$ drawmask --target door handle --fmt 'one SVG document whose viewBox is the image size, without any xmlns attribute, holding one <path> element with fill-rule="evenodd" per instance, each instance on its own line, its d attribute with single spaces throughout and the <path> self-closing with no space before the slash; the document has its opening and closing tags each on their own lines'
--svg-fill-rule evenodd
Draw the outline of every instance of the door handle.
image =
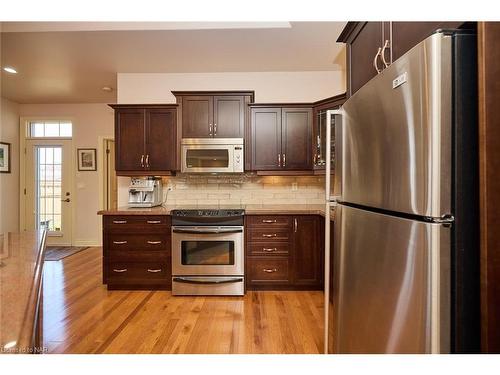
<svg viewBox="0 0 500 375">
<path fill-rule="evenodd" d="M 287 154 L 283 153 L 283 167 L 287 166 L 286 165 L 286 155 Z"/>
<path fill-rule="evenodd" d="M 147 272 L 153 273 L 157 273 L 162 271 L 162 269 L 149 269 L 148 267 Z"/>
<path fill-rule="evenodd" d="M 386 69 L 390 64 L 386 62 L 385 56 L 385 50 L 389 47 L 390 43 L 389 40 L 386 40 L 382 49 L 381 54 L 381 58 L 383 63 Z"/>
<path fill-rule="evenodd" d="M 275 233 L 273 234 L 262 234 L 262 237 L 264 237 L 268 238 L 277 237 L 277 234 Z"/>
<path fill-rule="evenodd" d="M 141 158 L 140 163 L 142 168 L 144 168 L 144 155 L 141 155 Z"/>
<path fill-rule="evenodd" d="M 277 221 L 276 219 L 272 220 L 267 219 L 269 220 L 264 219 L 263 221 L 262 219 L 262 223 L 276 223 Z"/>
<path fill-rule="evenodd" d="M 218 135 L 217 134 L 217 125 L 218 124 L 214 123 L 214 136 Z"/>
<path fill-rule="evenodd" d="M 263 272 L 269 273 L 273 273 L 278 271 L 277 270 L 276 268 L 270 269 L 265 268 L 264 267 Z"/>
<path fill-rule="evenodd" d="M 148 169 L 150 167 L 149 162 L 149 154 L 147 154 L 146 157 L 146 162 L 145 160 L 146 166 Z"/>
<path fill-rule="evenodd" d="M 128 222 L 125 220 L 113 220 L 113 223 L 116 224 L 125 224 Z"/>
<path fill-rule="evenodd" d="M 212 124 L 209 124 L 209 136 L 212 136 Z"/>
<path fill-rule="evenodd" d="M 156 245 L 163 243 L 160 241 L 149 241 L 148 239 L 147 244 Z"/>
<path fill-rule="evenodd" d="M 378 61 L 378 58 L 381 54 L 382 49 L 383 48 L 379 47 L 376 55 L 375 56 L 373 61 L 373 65 L 378 75 L 382 70 L 383 69 L 379 69 L 377 59 Z"/>
<path fill-rule="evenodd" d="M 278 154 L 278 166 L 281 167 L 281 154 Z"/>
<path fill-rule="evenodd" d="M 123 244 L 127 244 L 127 241 L 113 241 L 113 244 L 119 244 L 119 245 Z"/>
<path fill-rule="evenodd" d="M 298 223 L 297 218 L 294 218 L 294 231 L 296 234 L 298 227 Z"/>
<path fill-rule="evenodd" d="M 60 201 L 63 202 L 70 202 L 71 201 L 70 198 L 66 198 L 66 199 Z"/>
<path fill-rule="evenodd" d="M 127 268 L 123 268 L 125 269 L 113 269 L 113 272 L 120 273 L 127 272 Z"/>
<path fill-rule="evenodd" d="M 263 248 L 263 251 L 268 252 L 273 252 L 277 251 L 277 248 Z"/>
<path fill-rule="evenodd" d="M 150 224 L 161 224 L 161 220 L 147 220 L 147 223 Z"/>
</svg>

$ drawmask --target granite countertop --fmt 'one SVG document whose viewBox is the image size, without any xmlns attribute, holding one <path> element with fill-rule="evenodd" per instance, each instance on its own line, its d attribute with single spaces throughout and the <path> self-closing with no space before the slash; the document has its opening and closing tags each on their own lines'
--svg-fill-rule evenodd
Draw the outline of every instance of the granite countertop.
<svg viewBox="0 0 500 375">
<path fill-rule="evenodd" d="M 43 229 L 39 231 L 29 231 L 18 233 L 7 233 L 0 236 L 0 353 L 25 353 L 33 344 L 32 339 L 41 289 L 46 233 Z"/>
<path fill-rule="evenodd" d="M 325 216 L 325 206 L 321 204 L 300 204 L 296 205 L 292 204 L 288 205 L 250 205 L 226 206 L 215 207 L 222 209 L 245 209 L 245 215 L 275 215 L 279 214 L 292 215 L 299 215 L 304 214 Z M 170 215 L 171 211 L 175 209 L 192 209 L 215 208 L 212 206 L 184 206 L 160 206 L 149 208 L 136 208 L 122 207 L 112 210 L 102 210 L 97 213 L 100 215 Z"/>
</svg>

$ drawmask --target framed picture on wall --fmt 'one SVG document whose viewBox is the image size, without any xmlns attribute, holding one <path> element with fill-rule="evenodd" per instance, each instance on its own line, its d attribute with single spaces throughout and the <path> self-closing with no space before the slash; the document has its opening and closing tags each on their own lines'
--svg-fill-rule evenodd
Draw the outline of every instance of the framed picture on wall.
<svg viewBox="0 0 500 375">
<path fill-rule="evenodd" d="M 91 149 L 85 148 L 78 148 L 77 150 L 78 162 L 78 171 L 96 171 L 97 169 L 96 158 L 96 149 L 92 148 Z"/>
<path fill-rule="evenodd" d="M 11 158 L 10 152 L 10 148 L 11 144 L 9 143 L 4 142 L 0 142 L 0 173 L 11 173 L 11 167 L 10 156 Z"/>
</svg>

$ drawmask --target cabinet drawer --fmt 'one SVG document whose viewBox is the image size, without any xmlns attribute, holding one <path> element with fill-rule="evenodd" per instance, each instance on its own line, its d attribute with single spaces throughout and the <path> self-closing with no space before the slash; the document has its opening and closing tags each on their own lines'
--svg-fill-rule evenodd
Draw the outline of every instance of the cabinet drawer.
<svg viewBox="0 0 500 375">
<path fill-rule="evenodd" d="M 289 253 L 289 243 L 263 242 L 258 242 L 260 243 L 253 242 L 255 243 L 249 243 L 247 250 L 249 255 L 273 256 L 279 255 L 283 256 L 287 256 Z"/>
<path fill-rule="evenodd" d="M 270 227 L 290 227 L 292 219 L 290 216 L 282 215 L 247 215 L 247 224 L 251 227 L 261 226 Z"/>
<path fill-rule="evenodd" d="M 108 284 L 153 284 L 168 280 L 171 276 L 170 263 L 166 261 L 164 262 L 152 262 L 144 263 L 122 262 L 108 262 Z"/>
<path fill-rule="evenodd" d="M 247 263 L 248 279 L 250 284 L 288 284 L 290 279 L 289 274 L 289 262 L 288 258 L 266 257 L 247 257 Z"/>
<path fill-rule="evenodd" d="M 161 250 L 165 251 L 170 249 L 170 234 L 160 234 L 153 233 L 151 234 L 110 234 L 108 237 L 109 250 L 118 250 L 122 251 L 127 250 Z"/>
<path fill-rule="evenodd" d="M 168 262 L 170 265 L 171 253 L 166 251 L 148 250 L 143 250 L 139 251 L 135 250 L 111 250 L 108 255 L 109 262 L 117 263 L 132 262 L 137 263 L 152 262 L 156 262 L 161 263 Z"/>
<path fill-rule="evenodd" d="M 151 229 L 156 230 L 161 230 L 168 231 L 170 226 L 171 221 L 169 216 L 163 215 L 150 216 L 138 215 L 124 215 L 120 216 L 104 216 L 104 223 L 105 229 L 122 229 L 126 230 L 135 229 L 147 230 Z"/>
<path fill-rule="evenodd" d="M 282 241 L 288 241 L 290 237 L 290 232 L 288 228 L 250 228 L 247 233 L 248 233 L 248 241 L 263 241 L 267 242 Z"/>
</svg>

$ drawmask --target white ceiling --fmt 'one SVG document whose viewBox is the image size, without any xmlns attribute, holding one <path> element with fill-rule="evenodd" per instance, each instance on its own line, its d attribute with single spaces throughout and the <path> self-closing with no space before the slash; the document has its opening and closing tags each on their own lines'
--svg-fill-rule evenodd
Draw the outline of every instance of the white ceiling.
<svg viewBox="0 0 500 375">
<path fill-rule="evenodd" d="M 1 46 L 1 66 L 14 66 L 19 74 L 12 75 L 2 71 L 2 96 L 19 103 L 59 103 L 114 102 L 116 98 L 116 90 L 110 93 L 102 90 L 102 86 L 110 86 L 116 89 L 116 73 L 246 72 L 259 71 L 321 71 L 345 69 L 345 50 L 343 45 L 334 43 L 346 23 L 341 22 L 185 23 L 174 22 L 168 23 L 94 23 L 51 23 L 47 22 L 33 23 L 20 22 L 16 23 L 2 23 Z"/>
</svg>

